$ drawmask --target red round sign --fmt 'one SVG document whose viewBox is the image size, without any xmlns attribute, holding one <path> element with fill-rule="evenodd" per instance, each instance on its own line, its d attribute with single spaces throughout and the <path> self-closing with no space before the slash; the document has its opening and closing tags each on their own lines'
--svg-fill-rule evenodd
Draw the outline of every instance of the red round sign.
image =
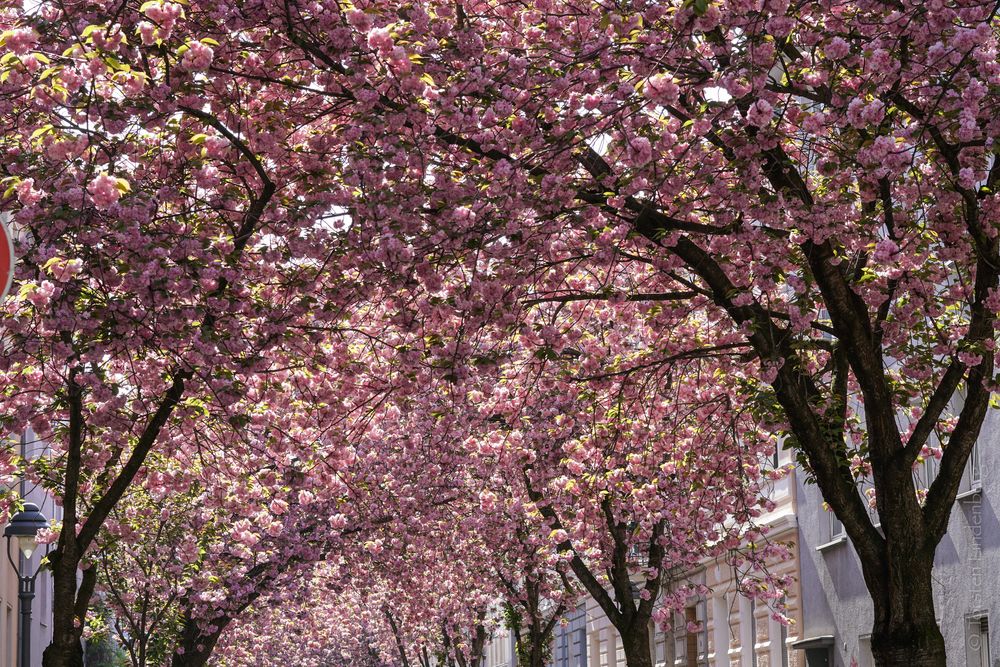
<svg viewBox="0 0 1000 667">
<path fill-rule="evenodd" d="M 14 264 L 15 260 L 13 244 L 11 234 L 9 229 L 2 219 L 0 222 L 0 302 L 5 298 L 12 284 L 14 273 Z"/>
</svg>

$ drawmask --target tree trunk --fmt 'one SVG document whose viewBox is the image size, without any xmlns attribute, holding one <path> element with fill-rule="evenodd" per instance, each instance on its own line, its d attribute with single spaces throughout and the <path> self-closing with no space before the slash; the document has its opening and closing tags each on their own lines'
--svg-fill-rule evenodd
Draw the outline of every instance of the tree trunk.
<svg viewBox="0 0 1000 667">
<path fill-rule="evenodd" d="M 528 664 L 522 667 L 545 667 L 545 645 L 540 642 L 532 642 L 532 643 L 527 652 Z"/>
<path fill-rule="evenodd" d="M 82 620 L 90 600 L 97 571 L 91 569 L 86 572 L 83 583 L 78 592 L 77 583 L 77 575 L 79 563 L 73 540 L 65 541 L 52 561 L 53 590 L 53 634 L 51 643 L 43 652 L 42 661 L 43 667 L 83 667 L 84 657 L 81 641 L 83 626 Z M 78 615 L 80 619 L 79 627 L 77 623 Z"/>
<path fill-rule="evenodd" d="M 528 626 L 527 635 L 518 640 L 516 644 L 517 650 L 517 663 L 519 667 L 545 667 L 548 645 L 551 635 L 544 632 L 536 615 Z M 522 662 L 528 663 L 522 666 Z"/>
<path fill-rule="evenodd" d="M 871 638 L 872 652 L 877 667 L 946 667 L 945 644 L 936 619 L 932 589 L 933 550 L 916 550 L 888 555 L 886 565 L 886 584 L 883 591 L 873 595 L 875 610 L 875 621 Z M 956 664 L 960 657 L 954 656 Z"/>
<path fill-rule="evenodd" d="M 399 628 L 387 605 L 384 609 L 383 612 L 390 626 L 401 662 L 402 667 L 410 667 L 408 658 Z"/>
<path fill-rule="evenodd" d="M 54 630 L 52 643 L 44 650 L 42 663 L 44 667 L 83 667 L 83 650 L 78 638 L 74 639 L 63 634 L 56 635 Z"/>
<path fill-rule="evenodd" d="M 475 629 L 475 634 L 472 642 L 471 651 L 471 667 L 483 667 L 485 662 L 485 648 L 489 637 L 483 624 L 479 622 Z"/>
<path fill-rule="evenodd" d="M 208 635 L 203 634 L 198 622 L 189 618 L 185 622 L 181 635 L 179 647 L 174 653 L 171 660 L 171 667 L 205 667 L 223 631 L 228 624 L 230 619 L 226 616 L 213 620 L 214 631 Z"/>
<path fill-rule="evenodd" d="M 648 617 L 641 623 L 639 618 L 635 618 L 628 628 L 619 630 L 622 642 L 627 667 L 653 667 L 649 631 L 649 621 Z"/>
</svg>

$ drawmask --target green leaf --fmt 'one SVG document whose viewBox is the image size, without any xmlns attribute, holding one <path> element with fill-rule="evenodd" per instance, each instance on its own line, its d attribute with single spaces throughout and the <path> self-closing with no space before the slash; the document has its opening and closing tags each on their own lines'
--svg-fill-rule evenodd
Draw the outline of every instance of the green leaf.
<svg viewBox="0 0 1000 667">
<path fill-rule="evenodd" d="M 60 71 L 61 71 L 62 67 L 60 66 L 46 68 L 39 77 L 39 82 L 43 81 L 52 75 Z"/>
<path fill-rule="evenodd" d="M 104 56 L 102 59 L 112 70 L 130 73 L 131 71 L 131 67 L 117 59 L 109 56 Z"/>
<path fill-rule="evenodd" d="M 51 124 L 46 124 L 34 130 L 30 136 L 30 139 L 33 140 L 41 137 L 47 134 L 52 132 L 54 128 Z"/>
<path fill-rule="evenodd" d="M 535 358 L 552 361 L 557 359 L 560 357 L 553 348 L 549 346 L 544 346 L 536 350 L 534 354 Z"/>
</svg>

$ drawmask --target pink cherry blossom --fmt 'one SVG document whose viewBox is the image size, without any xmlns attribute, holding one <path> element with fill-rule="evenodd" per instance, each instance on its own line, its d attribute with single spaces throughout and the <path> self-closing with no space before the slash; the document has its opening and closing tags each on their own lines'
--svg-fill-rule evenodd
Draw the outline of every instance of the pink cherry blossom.
<svg viewBox="0 0 1000 667">
<path fill-rule="evenodd" d="M 87 191 L 91 196 L 91 200 L 96 208 L 102 210 L 106 210 L 113 204 L 119 200 L 121 196 L 117 179 L 105 173 L 100 173 L 87 185 Z"/>
</svg>

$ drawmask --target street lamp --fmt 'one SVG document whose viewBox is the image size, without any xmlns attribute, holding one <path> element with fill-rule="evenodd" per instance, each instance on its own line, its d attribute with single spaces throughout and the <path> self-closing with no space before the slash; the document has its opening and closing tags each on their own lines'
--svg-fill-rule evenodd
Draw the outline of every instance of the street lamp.
<svg viewBox="0 0 1000 667">
<path fill-rule="evenodd" d="M 8 558 L 18 575 L 19 585 L 19 604 L 21 619 L 20 648 L 19 667 L 31 667 L 30 658 L 31 606 L 35 593 L 35 580 L 40 569 L 30 576 L 23 576 L 21 570 L 14 562 L 10 552 L 10 537 L 17 537 L 18 547 L 26 563 L 38 547 L 36 539 L 38 531 L 49 524 L 38 506 L 32 503 L 25 503 L 22 510 L 13 516 L 4 531 Z"/>
</svg>

